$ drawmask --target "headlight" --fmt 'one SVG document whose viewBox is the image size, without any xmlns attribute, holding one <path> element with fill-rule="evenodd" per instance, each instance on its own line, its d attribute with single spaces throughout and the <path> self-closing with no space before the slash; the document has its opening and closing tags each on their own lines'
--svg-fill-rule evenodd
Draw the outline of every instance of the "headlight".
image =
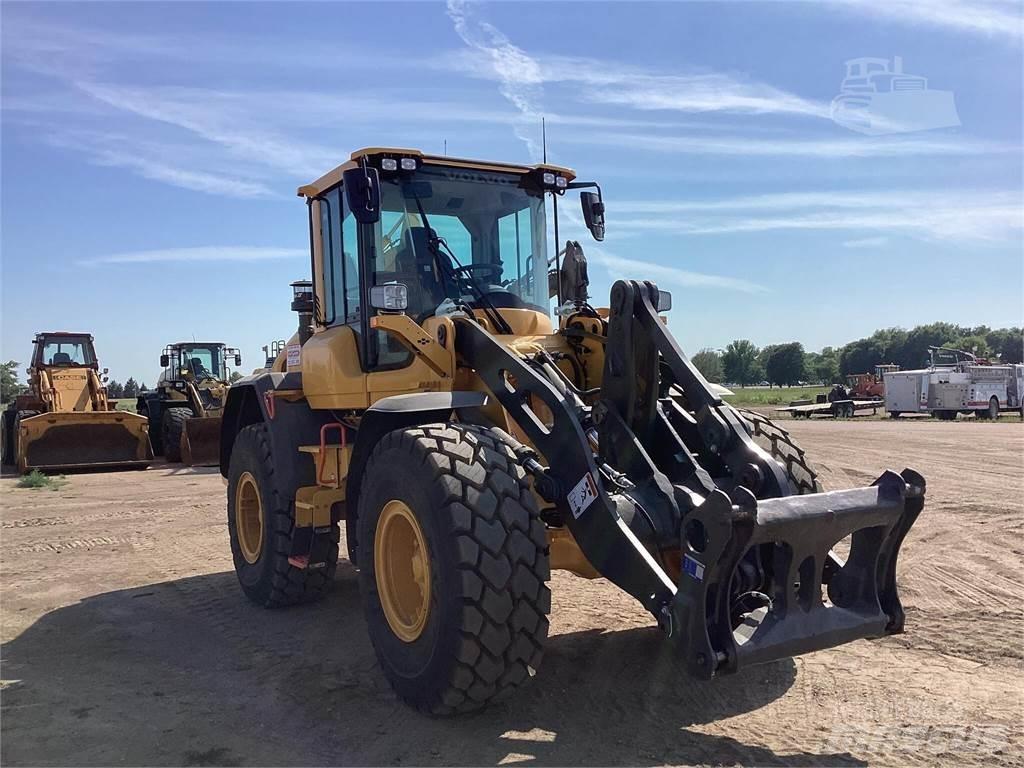
<svg viewBox="0 0 1024 768">
<path fill-rule="evenodd" d="M 412 171 L 416 170 L 417 164 L 415 158 L 402 158 L 400 162 L 401 168 L 404 171 Z"/>
<path fill-rule="evenodd" d="M 556 174 L 549 172 L 544 172 L 542 176 L 542 181 L 545 186 L 554 186 L 556 183 Z"/>
<path fill-rule="evenodd" d="M 393 158 L 383 158 L 381 161 L 381 169 L 385 171 L 394 171 L 398 169 L 398 161 Z"/>
</svg>

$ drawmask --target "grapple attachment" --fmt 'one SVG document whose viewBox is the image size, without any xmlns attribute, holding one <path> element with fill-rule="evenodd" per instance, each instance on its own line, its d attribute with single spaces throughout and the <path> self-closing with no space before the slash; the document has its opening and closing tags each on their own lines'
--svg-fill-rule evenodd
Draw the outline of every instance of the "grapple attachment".
<svg viewBox="0 0 1024 768">
<path fill-rule="evenodd" d="M 901 543 L 923 507 L 925 483 L 919 474 L 906 469 L 901 475 L 887 471 L 868 488 L 759 500 L 739 486 L 731 496 L 717 490 L 685 518 L 682 531 L 682 567 L 678 589 L 672 603 L 672 630 L 692 675 L 701 679 L 736 671 L 742 667 L 831 647 L 860 638 L 870 638 L 903 632 L 904 615 L 896 587 L 896 564 Z M 762 571 L 757 590 L 739 594 L 737 586 L 742 580 L 741 563 L 757 563 Z M 849 537 L 849 552 L 845 560 L 832 551 L 836 544 Z"/>
<path fill-rule="evenodd" d="M 220 435 L 222 420 L 221 416 L 205 416 L 186 419 L 182 434 L 181 455 L 183 463 L 188 466 L 211 466 L 218 465 L 220 460 Z"/>
<path fill-rule="evenodd" d="M 47 412 L 18 421 L 19 433 L 16 438 L 18 468 L 23 473 L 36 469 L 49 472 L 95 468 L 142 468 L 149 464 L 153 456 L 148 434 L 148 421 L 145 417 L 125 411 Z"/>
<path fill-rule="evenodd" d="M 588 333 L 604 340 L 604 365 L 599 390 L 582 391 L 563 380 L 550 359 L 516 355 L 474 323 L 459 321 L 455 350 L 477 373 L 532 445 L 512 445 L 538 494 L 554 506 L 548 517 L 567 527 L 594 570 L 636 598 L 676 643 L 692 675 L 703 679 L 753 664 L 902 631 L 904 618 L 896 587 L 896 564 L 901 543 L 923 507 L 925 482 L 915 471 L 886 472 L 869 488 L 801 495 L 788 462 L 777 460 L 753 439 L 752 427 L 741 413 L 727 404 L 686 357 L 657 314 L 667 304 L 654 284 L 620 281 L 613 285 L 606 334 Z M 847 538 L 850 550 L 845 560 L 836 553 Z M 570 321 L 563 332 L 571 341 L 575 332 Z"/>
</svg>

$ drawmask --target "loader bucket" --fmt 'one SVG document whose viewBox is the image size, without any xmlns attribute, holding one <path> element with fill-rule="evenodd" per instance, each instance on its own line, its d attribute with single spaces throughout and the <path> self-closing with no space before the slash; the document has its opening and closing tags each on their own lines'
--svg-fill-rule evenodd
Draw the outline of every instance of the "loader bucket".
<svg viewBox="0 0 1024 768">
<path fill-rule="evenodd" d="M 73 412 L 44 413 L 19 421 L 20 427 L 17 437 L 17 461 L 19 470 L 24 473 L 36 469 L 47 472 L 97 468 L 145 468 L 154 457 L 148 435 L 148 421 L 145 417 L 125 411 L 86 411 Z"/>
<path fill-rule="evenodd" d="M 220 434 L 222 419 L 219 415 L 187 419 L 182 436 L 181 454 L 183 463 L 188 466 L 210 466 L 219 465 L 220 457 Z"/>
<path fill-rule="evenodd" d="M 896 563 L 901 543 L 924 505 L 924 479 L 916 473 L 907 469 L 901 474 L 886 472 L 868 488 L 757 500 L 742 487 L 729 496 L 717 490 L 684 521 L 682 571 L 671 611 L 688 671 L 695 677 L 706 679 L 751 665 L 828 648 L 857 639 L 903 633 L 904 613 L 896 590 Z M 770 577 L 770 587 L 757 594 L 761 604 L 737 617 L 732 588 L 739 563 L 753 547 L 761 547 L 762 563 Z M 850 536 L 849 556 L 844 561 L 831 550 Z"/>
</svg>

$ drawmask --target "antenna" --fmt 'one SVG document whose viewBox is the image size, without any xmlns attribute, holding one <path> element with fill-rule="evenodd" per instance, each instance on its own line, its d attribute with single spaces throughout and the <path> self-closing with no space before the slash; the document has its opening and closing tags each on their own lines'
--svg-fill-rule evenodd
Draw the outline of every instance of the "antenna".
<svg viewBox="0 0 1024 768">
<path fill-rule="evenodd" d="M 546 122 L 544 117 L 542 115 L 542 142 L 543 162 L 547 163 L 546 136 Z"/>
<path fill-rule="evenodd" d="M 447 141 L 445 138 L 443 144 L 444 147 L 443 152 L 443 156 L 447 157 Z"/>
</svg>

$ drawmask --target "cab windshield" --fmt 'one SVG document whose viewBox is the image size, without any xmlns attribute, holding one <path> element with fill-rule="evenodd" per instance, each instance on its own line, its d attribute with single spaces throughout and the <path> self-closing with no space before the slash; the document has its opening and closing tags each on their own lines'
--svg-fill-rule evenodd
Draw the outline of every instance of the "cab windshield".
<svg viewBox="0 0 1024 768">
<path fill-rule="evenodd" d="M 218 345 L 184 345 L 177 350 L 179 358 L 177 367 L 181 369 L 187 369 L 197 378 L 211 377 L 221 379 L 223 349 Z"/>
<path fill-rule="evenodd" d="M 43 337 L 40 342 L 39 362 L 43 365 L 52 366 L 94 366 L 96 362 L 91 340 L 86 336 L 79 337 Z"/>
<path fill-rule="evenodd" d="M 476 170 L 426 165 L 410 176 L 381 179 L 381 218 L 375 226 L 377 242 L 373 281 L 377 285 L 392 282 L 405 283 L 409 292 L 408 314 L 418 320 L 430 315 L 446 300 L 479 308 L 483 300 L 497 308 L 526 308 L 547 312 L 548 299 L 545 212 L 543 194 L 525 189 L 519 175 Z"/>
</svg>

